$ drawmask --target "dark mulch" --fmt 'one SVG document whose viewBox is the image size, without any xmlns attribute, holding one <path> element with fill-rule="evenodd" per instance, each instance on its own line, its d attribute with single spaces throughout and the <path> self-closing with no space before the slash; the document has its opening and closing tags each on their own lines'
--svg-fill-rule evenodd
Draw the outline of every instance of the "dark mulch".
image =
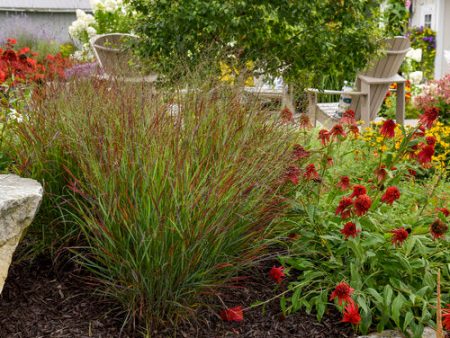
<svg viewBox="0 0 450 338">
<path fill-rule="evenodd" d="M 3 293 L 0 297 L 0 338 L 33 338 L 38 337 L 81 338 L 89 337 L 104 338 L 116 337 L 131 338 L 140 338 L 139 334 L 133 334 L 121 331 L 122 318 L 112 311 L 116 306 L 93 294 L 93 287 L 78 277 L 82 273 L 73 267 L 62 269 L 57 274 L 49 261 L 41 259 L 32 264 L 26 263 L 12 265 Z M 311 338 L 354 337 L 351 326 L 339 322 L 341 315 L 331 308 L 321 323 L 317 322 L 315 316 L 304 313 L 298 313 L 285 318 L 281 316 L 278 299 L 262 307 L 249 310 L 244 313 L 245 320 L 240 323 L 228 323 L 221 320 L 216 313 L 220 303 L 218 299 L 215 310 L 203 309 L 196 317 L 198 321 L 181 325 L 176 331 L 170 328 L 152 333 L 152 337 L 200 337 L 204 338 L 225 337 L 253 337 L 257 338 L 270 337 L 306 337 Z M 238 305 L 246 307 L 258 301 L 268 299 L 276 295 L 280 291 L 275 290 L 273 282 L 268 279 L 267 274 L 272 262 L 266 262 L 252 270 L 246 278 L 240 280 L 239 286 L 225 289 L 220 296 L 225 304 L 230 307 Z"/>
</svg>

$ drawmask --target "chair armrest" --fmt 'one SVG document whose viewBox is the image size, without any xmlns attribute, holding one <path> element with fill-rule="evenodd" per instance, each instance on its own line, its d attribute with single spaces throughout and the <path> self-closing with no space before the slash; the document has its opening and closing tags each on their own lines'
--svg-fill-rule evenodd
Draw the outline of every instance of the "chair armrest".
<svg viewBox="0 0 450 338">
<path fill-rule="evenodd" d="M 352 96 L 363 96 L 368 94 L 363 92 L 350 91 L 352 92 L 347 92 L 335 90 L 321 90 L 313 88 L 308 88 L 304 90 L 309 93 L 321 94 L 332 95 L 337 95 L 344 94 Z"/>
</svg>

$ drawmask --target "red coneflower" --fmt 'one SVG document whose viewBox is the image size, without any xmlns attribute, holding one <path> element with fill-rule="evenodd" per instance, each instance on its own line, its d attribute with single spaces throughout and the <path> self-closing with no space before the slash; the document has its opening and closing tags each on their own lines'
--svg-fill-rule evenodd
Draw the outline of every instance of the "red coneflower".
<svg viewBox="0 0 450 338">
<path fill-rule="evenodd" d="M 387 188 L 385 192 L 381 198 L 381 201 L 387 204 L 388 204 L 392 205 L 394 201 L 395 201 L 400 198 L 400 193 L 399 189 L 395 186 L 391 186 Z"/>
<path fill-rule="evenodd" d="M 288 108 L 286 106 L 280 113 L 280 118 L 281 118 L 283 122 L 293 122 L 294 120 L 294 115 L 292 111 Z"/>
<path fill-rule="evenodd" d="M 285 276 L 284 271 L 284 267 L 282 266 L 278 266 L 280 267 L 273 266 L 269 272 L 269 276 L 278 284 L 280 284 Z"/>
<path fill-rule="evenodd" d="M 353 110 L 349 109 L 343 113 L 341 120 L 340 118 L 340 123 L 343 124 L 352 124 L 356 123 L 355 117 L 355 113 Z"/>
<path fill-rule="evenodd" d="M 442 309 L 442 322 L 443 326 L 446 330 L 450 330 L 450 304 L 447 304 L 446 308 Z"/>
<path fill-rule="evenodd" d="M 417 173 L 416 171 L 412 169 L 408 169 L 409 174 L 414 177 L 418 174 Z"/>
<path fill-rule="evenodd" d="M 443 213 L 445 217 L 448 217 L 450 214 L 450 210 L 449 210 L 446 208 L 439 208 L 437 209 L 438 211 Z"/>
<path fill-rule="evenodd" d="M 350 185 L 350 180 L 348 176 L 341 176 L 340 180 L 337 184 L 337 186 L 341 188 L 342 191 L 349 189 Z"/>
<path fill-rule="evenodd" d="M 304 113 L 302 113 L 301 115 L 300 113 L 299 124 L 301 128 L 308 129 L 312 128 L 312 123 L 311 125 L 310 119 L 308 115 Z"/>
<path fill-rule="evenodd" d="M 426 128 L 422 125 L 420 125 L 417 131 L 415 131 L 413 135 L 414 137 L 412 138 L 422 137 L 426 136 L 425 135 Z"/>
<path fill-rule="evenodd" d="M 433 154 L 434 156 L 435 149 L 433 145 L 424 145 L 421 150 L 417 155 L 417 159 L 422 165 L 427 163 L 431 162 L 432 158 Z"/>
<path fill-rule="evenodd" d="M 339 137 L 346 137 L 346 134 L 342 125 L 340 124 L 335 124 L 330 131 L 330 135 L 337 139 Z"/>
<path fill-rule="evenodd" d="M 287 170 L 285 175 L 286 179 L 290 181 L 295 185 L 297 185 L 299 182 L 300 169 L 297 166 L 293 165 L 291 166 L 289 166 Z"/>
<path fill-rule="evenodd" d="M 380 129 L 380 134 L 387 138 L 392 138 L 395 136 L 395 132 L 396 122 L 391 119 L 389 119 L 385 121 Z"/>
<path fill-rule="evenodd" d="M 395 246 L 400 245 L 408 238 L 409 234 L 407 230 L 403 227 L 401 227 L 390 231 L 393 235 L 392 239 L 391 240 L 392 242 Z"/>
<path fill-rule="evenodd" d="M 352 124 L 348 126 L 349 131 L 355 135 L 353 136 L 358 136 L 359 134 L 359 129 L 357 125 L 356 124 Z"/>
<path fill-rule="evenodd" d="M 343 302 L 352 303 L 353 301 L 351 298 L 351 294 L 353 293 L 354 289 L 350 287 L 350 285 L 345 282 L 340 282 L 335 288 L 333 292 L 331 293 L 330 298 L 329 300 L 332 301 L 336 298 L 338 298 L 338 305 L 342 305 Z"/>
<path fill-rule="evenodd" d="M 439 108 L 435 107 L 431 107 L 426 109 L 424 113 L 419 117 L 419 121 L 426 129 L 430 129 L 435 121 L 439 116 Z"/>
<path fill-rule="evenodd" d="M 359 324 L 361 320 L 361 316 L 360 316 L 358 307 L 356 303 L 352 301 L 348 303 L 344 309 L 342 322 L 345 322 L 350 323 L 354 325 L 358 325 Z"/>
<path fill-rule="evenodd" d="M 298 160 L 309 157 L 310 153 L 306 150 L 300 145 L 299 144 L 295 144 L 293 147 L 293 152 L 294 160 Z"/>
<path fill-rule="evenodd" d="M 327 157 L 327 165 L 329 166 L 333 166 L 334 164 L 333 158 L 331 157 Z"/>
<path fill-rule="evenodd" d="M 351 198 L 366 194 L 367 192 L 366 188 L 362 185 L 358 184 L 353 186 L 353 191 L 349 198 Z"/>
<path fill-rule="evenodd" d="M 356 228 L 356 224 L 352 222 L 347 222 L 344 226 L 340 231 L 345 237 L 345 239 L 349 239 L 347 238 L 351 237 L 355 238 L 360 231 L 361 233 L 361 230 L 359 230 Z"/>
<path fill-rule="evenodd" d="M 221 315 L 222 320 L 227 321 L 234 321 L 239 322 L 243 320 L 243 311 L 241 306 L 235 306 L 237 307 L 229 308 L 225 309 L 220 312 L 220 317 Z"/>
<path fill-rule="evenodd" d="M 314 164 L 308 164 L 305 169 L 304 177 L 309 180 L 316 180 L 320 178 L 320 177 L 316 169 Z"/>
<path fill-rule="evenodd" d="M 328 130 L 324 129 L 321 129 L 323 130 L 320 130 L 318 135 L 318 139 L 320 139 L 323 146 L 325 146 L 329 141 L 330 143 L 330 137 L 331 135 Z"/>
<path fill-rule="evenodd" d="M 441 220 L 438 217 L 430 226 L 430 231 L 434 239 L 442 238 L 448 230 L 448 226 Z"/>
<path fill-rule="evenodd" d="M 350 217 L 351 211 L 349 207 L 353 204 L 351 203 L 353 203 L 351 198 L 344 196 L 340 201 L 338 206 L 335 212 L 336 215 L 341 215 L 341 218 L 344 219 Z"/>
<path fill-rule="evenodd" d="M 437 140 L 434 136 L 427 136 L 426 138 L 426 142 L 429 146 L 430 145 L 434 146 L 436 144 Z"/>
<path fill-rule="evenodd" d="M 364 194 L 360 195 L 354 200 L 353 205 L 355 210 L 355 214 L 359 216 L 362 216 L 367 213 L 370 208 L 372 203 L 371 199 L 368 195 Z"/>
<path fill-rule="evenodd" d="M 382 165 L 373 172 L 376 174 L 378 182 L 380 183 L 385 180 L 386 176 L 387 176 L 387 172 L 385 168 L 385 165 Z"/>
</svg>

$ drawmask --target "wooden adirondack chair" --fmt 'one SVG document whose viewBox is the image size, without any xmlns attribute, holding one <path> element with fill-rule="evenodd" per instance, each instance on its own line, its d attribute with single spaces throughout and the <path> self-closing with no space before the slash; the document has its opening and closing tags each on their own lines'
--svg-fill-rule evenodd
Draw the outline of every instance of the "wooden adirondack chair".
<svg viewBox="0 0 450 338">
<path fill-rule="evenodd" d="M 356 90 L 351 92 L 344 93 L 353 97 L 350 107 L 355 113 L 356 120 L 363 120 L 363 127 L 368 126 L 376 117 L 384 100 L 386 93 L 392 83 L 397 83 L 397 95 L 396 122 L 403 125 L 405 112 L 405 84 L 406 80 L 398 74 L 399 69 L 410 46 L 410 42 L 408 38 L 404 37 L 395 37 L 386 41 L 387 49 L 385 55 L 370 63 L 366 71 L 359 74 L 356 79 Z M 308 110 L 309 117 L 314 124 L 318 121 L 325 127 L 329 128 L 338 123 L 339 118 L 332 116 L 338 109 L 338 103 L 318 103 L 318 94 L 336 95 L 343 94 L 343 91 L 330 90 L 307 89 L 309 105 Z"/>
<path fill-rule="evenodd" d="M 90 43 L 94 51 L 95 56 L 103 72 L 102 78 L 107 79 L 113 78 L 121 80 L 125 82 L 147 82 L 151 83 L 157 81 L 157 74 L 152 74 L 146 75 L 141 74 L 136 66 L 136 59 L 130 49 L 125 46 L 125 42 L 138 39 L 138 37 L 131 34 L 113 33 L 94 36 L 90 41 Z"/>
</svg>

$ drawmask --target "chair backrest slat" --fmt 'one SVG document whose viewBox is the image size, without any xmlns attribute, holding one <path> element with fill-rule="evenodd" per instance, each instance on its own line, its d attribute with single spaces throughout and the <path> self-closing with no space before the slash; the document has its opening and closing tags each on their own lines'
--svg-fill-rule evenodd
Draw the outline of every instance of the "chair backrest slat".
<svg viewBox="0 0 450 338">
<path fill-rule="evenodd" d="M 394 37 L 396 38 L 387 39 L 386 42 L 387 51 L 383 56 L 379 57 L 371 62 L 366 70 L 358 74 L 376 78 L 389 78 L 397 74 L 408 50 L 410 46 L 410 42 L 408 38 L 404 37 Z M 386 92 L 389 88 L 390 84 L 377 84 L 375 85 L 371 85 L 370 110 L 370 114 L 371 120 L 375 118 L 384 100 Z M 354 110 L 357 118 L 361 118 L 361 101 L 359 97 L 355 97 L 352 102 L 350 109 Z M 361 91 L 361 83 L 359 78 L 357 77 L 355 85 L 357 91 Z"/>
</svg>

